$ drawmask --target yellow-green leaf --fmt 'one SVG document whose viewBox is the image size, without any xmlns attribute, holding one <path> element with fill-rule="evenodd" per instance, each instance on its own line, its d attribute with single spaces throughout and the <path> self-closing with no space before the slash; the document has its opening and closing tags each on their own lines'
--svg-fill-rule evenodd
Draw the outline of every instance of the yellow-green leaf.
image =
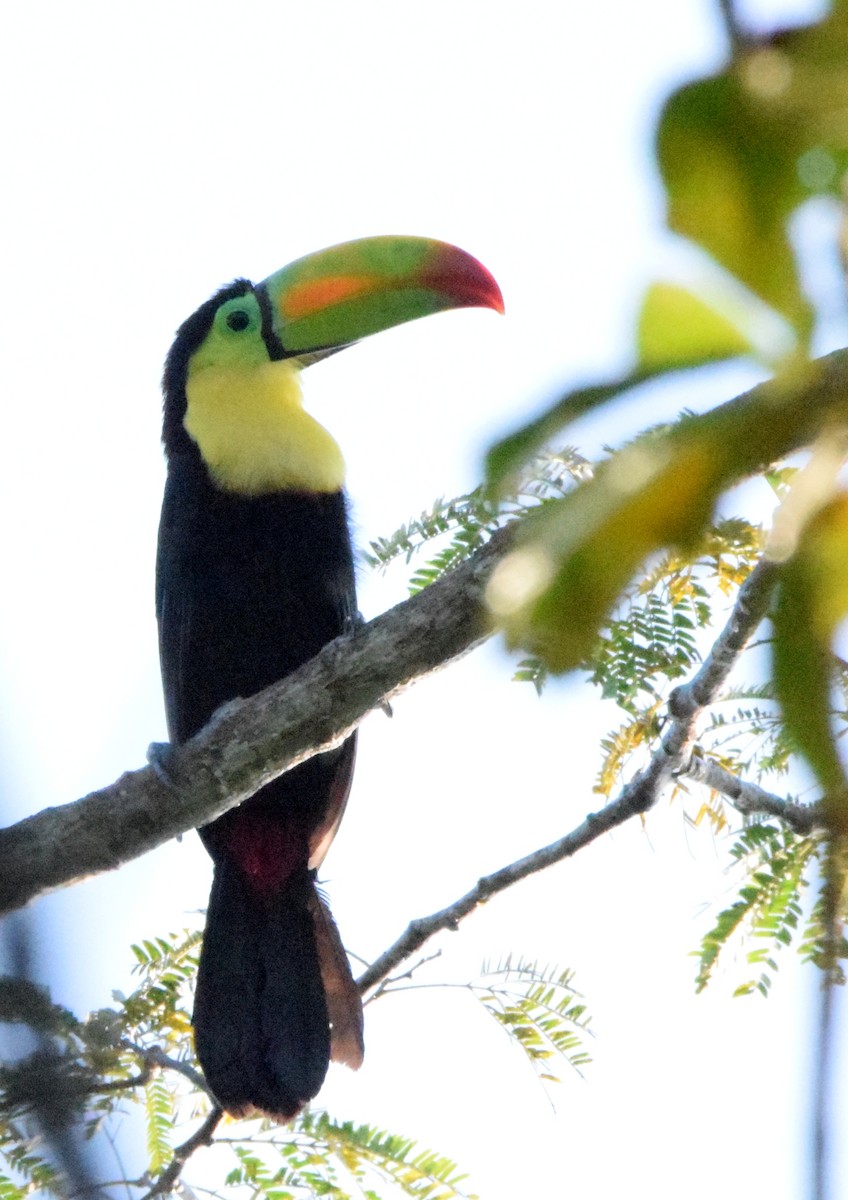
<svg viewBox="0 0 848 1200">
<path fill-rule="evenodd" d="M 801 129 L 775 105 L 774 98 L 753 93 L 736 72 L 730 72 L 691 83 L 678 90 L 667 102 L 659 127 L 657 153 L 668 199 L 667 219 L 671 228 L 696 242 L 768 304 L 787 318 L 805 343 L 811 326 L 810 309 L 802 294 L 797 268 L 788 235 L 787 218 L 805 196 L 797 171 L 797 160 L 807 146 Z"/>
<path fill-rule="evenodd" d="M 845 386 L 847 352 L 841 351 L 823 360 L 797 368 L 708 413 L 684 418 L 675 427 L 641 437 L 598 469 L 594 477 L 561 500 L 548 503 L 524 521 L 519 542 L 495 572 L 488 593 L 493 613 L 505 630 L 510 643 L 530 650 L 554 671 L 578 667 L 592 651 L 599 629 L 642 561 L 665 546 L 690 547 L 700 540 L 720 491 L 813 440 L 823 428 L 837 424 L 848 428 L 848 390 Z"/>
<path fill-rule="evenodd" d="M 675 364 L 689 366 L 694 361 L 709 362 L 751 353 L 753 349 L 750 339 L 725 315 L 701 297 L 678 285 L 666 282 L 656 282 L 647 289 L 638 321 L 638 351 L 640 365 L 644 367 Z"/>
<path fill-rule="evenodd" d="M 668 196 L 668 225 L 698 243 L 752 290 L 791 322 L 805 346 L 811 329 L 811 309 L 803 296 L 788 230 L 788 220 L 803 201 L 815 193 L 839 197 L 848 161 L 848 8 L 841 2 L 820 22 L 743 44 L 724 72 L 681 87 L 667 102 L 658 131 L 657 154 Z"/>
<path fill-rule="evenodd" d="M 773 653 L 775 688 L 788 727 L 800 750 L 808 760 L 822 786 L 833 817 L 846 827 L 848 814 L 844 810 L 848 787 L 836 744 L 831 713 L 831 688 L 833 680 L 833 638 L 841 622 L 848 616 L 848 493 L 839 493 L 815 515 L 804 529 L 796 552 L 783 567 L 775 617 L 775 636 Z"/>
<path fill-rule="evenodd" d="M 571 390 L 558 399 L 545 411 L 526 425 L 496 443 L 486 455 L 486 475 L 488 488 L 495 494 L 546 444 L 573 422 L 630 391 L 665 374 L 703 365 L 704 359 L 700 356 L 689 361 L 678 361 L 646 364 L 616 379 Z"/>
</svg>

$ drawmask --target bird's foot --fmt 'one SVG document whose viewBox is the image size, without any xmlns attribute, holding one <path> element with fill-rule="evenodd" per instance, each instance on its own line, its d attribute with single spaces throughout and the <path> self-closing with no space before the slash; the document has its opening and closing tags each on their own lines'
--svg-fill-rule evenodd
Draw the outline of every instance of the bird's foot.
<svg viewBox="0 0 848 1200">
<path fill-rule="evenodd" d="M 152 768 L 160 781 L 170 788 L 175 789 L 177 785 L 175 779 L 169 769 L 169 762 L 173 754 L 173 746 L 166 742 L 154 742 L 149 744 L 146 753 L 147 762 Z"/>
<path fill-rule="evenodd" d="M 169 769 L 169 761 L 173 754 L 173 747 L 170 743 L 160 742 L 149 743 L 146 754 L 147 761 L 160 781 L 172 790 L 176 790 L 178 785 Z M 182 842 L 182 833 L 175 836 L 178 842 Z"/>
</svg>

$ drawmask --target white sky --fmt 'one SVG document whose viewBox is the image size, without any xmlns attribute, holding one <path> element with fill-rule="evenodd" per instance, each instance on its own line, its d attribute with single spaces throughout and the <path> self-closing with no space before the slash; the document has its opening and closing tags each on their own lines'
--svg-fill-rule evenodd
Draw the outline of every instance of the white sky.
<svg viewBox="0 0 848 1200">
<path fill-rule="evenodd" d="M 57 2 L 7 7 L 0 28 L 4 186 L 2 326 L 5 341 L 2 496 L 7 574 L 0 596 L 1 725 L 8 819 L 82 794 L 142 762 L 148 741 L 164 738 L 152 602 L 155 536 L 162 482 L 158 380 L 174 328 L 217 286 L 238 274 L 261 278 L 299 255 L 346 238 L 393 231 L 444 237 L 480 256 L 502 284 L 508 314 L 452 313 L 383 335 L 310 371 L 306 401 L 343 444 L 361 543 L 475 481 L 490 439 L 527 417 L 555 388 L 616 372 L 630 355 L 629 332 L 641 289 L 679 255 L 661 229 L 661 197 L 649 158 L 654 119 L 670 87 L 720 61 L 721 39 L 707 0 L 594 3 L 342 0 L 62 5 Z M 788 960 L 769 1002 L 728 1000 L 736 975 L 695 999 L 691 951 L 729 887 L 721 845 L 685 827 L 680 806 L 657 811 L 489 906 L 450 939 L 430 978 L 460 979 L 511 951 L 573 966 L 595 1020 L 594 1064 L 546 1097 L 521 1058 L 462 992 L 426 990 L 368 1009 L 366 1065 L 358 1075 L 334 1071 L 321 1099 L 333 1114 L 401 1131 L 459 1160 L 483 1199 L 631 1194 L 704 1200 L 720 1191 L 790 1200 L 802 1194 L 813 978 Z M 345 943 L 366 959 L 381 951 L 412 918 L 445 906 L 485 872 L 562 834 L 593 808 L 594 744 L 617 719 L 572 685 L 554 687 L 541 705 L 529 689 L 510 684 L 503 654 L 494 646 L 402 698 L 393 719 L 367 723 L 349 814 L 324 870 Z M 207 898 L 209 865 L 192 835 L 117 873 L 39 902 L 43 965 L 62 1001 L 84 1010 L 131 986 L 129 942 L 189 923 Z M 649 418 L 732 395 L 740 374 L 685 394 L 668 392 Z M 403 596 L 401 576 L 379 586 L 364 582 L 362 606 L 369 616 Z M 761 2 L 765 14 L 803 12 L 802 4 Z M 619 418 L 591 442 L 621 433 Z"/>
</svg>

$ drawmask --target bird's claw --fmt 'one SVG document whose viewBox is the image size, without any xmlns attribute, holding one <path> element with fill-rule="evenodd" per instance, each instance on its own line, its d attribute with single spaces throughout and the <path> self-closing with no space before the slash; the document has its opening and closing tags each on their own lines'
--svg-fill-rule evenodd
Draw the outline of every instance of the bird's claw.
<svg viewBox="0 0 848 1200">
<path fill-rule="evenodd" d="M 169 762 L 173 754 L 173 746 L 166 742 L 154 742 L 149 744 L 146 754 L 146 760 L 162 783 L 173 789 L 177 786 L 176 782 L 169 769 Z"/>
</svg>

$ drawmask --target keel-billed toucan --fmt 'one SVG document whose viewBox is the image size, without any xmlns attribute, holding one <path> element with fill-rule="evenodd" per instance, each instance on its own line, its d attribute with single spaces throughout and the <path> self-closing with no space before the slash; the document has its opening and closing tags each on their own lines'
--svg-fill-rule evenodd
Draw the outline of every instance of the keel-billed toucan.
<svg viewBox="0 0 848 1200">
<path fill-rule="evenodd" d="M 165 364 L 163 441 L 168 471 L 160 528 L 157 571 L 157 608 L 163 681 L 170 736 L 177 744 L 193 736 L 225 701 L 254 694 L 294 670 L 356 621 L 354 569 L 344 493 L 344 461 L 335 440 L 302 407 L 300 373 L 303 366 L 370 334 L 430 313 L 463 306 L 503 307 L 500 292 L 489 272 L 465 252 L 443 243 L 412 237 L 383 237 L 342 244 L 299 260 L 258 284 L 238 279 L 207 301 L 180 328 Z M 215 865 L 193 1011 L 196 1051 L 211 1089 L 223 1108 L 237 1115 L 258 1111 L 287 1120 L 320 1090 L 330 1058 L 357 1067 L 363 1054 L 361 1005 L 340 938 L 314 877 L 343 814 L 353 771 L 355 738 L 337 749 L 309 759 L 199 831 Z"/>
</svg>

